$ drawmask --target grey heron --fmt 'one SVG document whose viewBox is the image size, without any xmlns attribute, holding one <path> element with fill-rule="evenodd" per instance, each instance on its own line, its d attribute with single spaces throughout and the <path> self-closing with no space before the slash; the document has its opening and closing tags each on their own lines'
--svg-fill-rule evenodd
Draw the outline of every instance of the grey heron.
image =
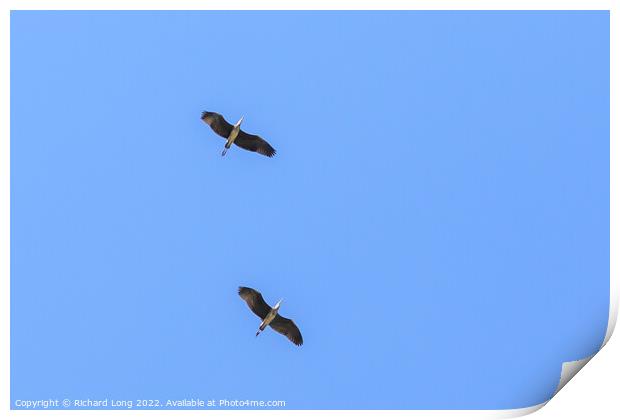
<svg viewBox="0 0 620 420">
<path fill-rule="evenodd" d="M 222 156 L 224 156 L 233 143 L 244 149 L 258 153 L 269 157 L 273 157 L 277 151 L 266 141 L 259 136 L 247 133 L 239 128 L 244 118 L 242 116 L 234 126 L 227 122 L 221 114 L 213 112 L 203 111 L 201 118 L 205 123 L 209 125 L 216 134 L 227 139 L 224 150 L 222 152 Z"/>
<path fill-rule="evenodd" d="M 260 292 L 248 287 L 239 287 L 238 294 L 246 302 L 248 306 L 262 321 L 256 334 L 257 337 L 268 325 L 279 333 L 284 335 L 297 346 L 303 345 L 303 339 L 300 331 L 293 321 L 278 314 L 281 305 L 282 299 L 279 300 L 273 308 L 268 305 L 263 298 Z"/>
</svg>

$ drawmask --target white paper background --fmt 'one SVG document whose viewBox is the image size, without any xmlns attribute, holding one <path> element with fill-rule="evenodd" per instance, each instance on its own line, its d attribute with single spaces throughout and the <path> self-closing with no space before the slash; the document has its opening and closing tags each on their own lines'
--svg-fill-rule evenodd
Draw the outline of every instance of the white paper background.
<svg viewBox="0 0 620 420">
<path fill-rule="evenodd" d="M 142 0 L 108 1 L 92 0 L 72 1 L 11 0 L 0 2 L 0 92 L 2 92 L 0 112 L 0 248 L 1 309 L 0 380 L 0 418 L 93 418 L 109 418 L 112 414 L 107 411 L 94 412 L 74 411 L 43 411 L 33 412 L 9 410 L 9 217 L 9 128 L 8 124 L 9 92 L 8 55 L 9 9 L 178 9 L 292 8 L 293 3 L 297 9 L 355 9 L 538 9 L 611 9 L 617 7 L 617 1 L 550 0 L 530 1 L 499 0 L 415 1 L 311 1 L 285 2 L 272 0 L 215 2 L 199 0 Z M 528 416 L 533 419 L 620 419 L 620 344 L 615 336 L 545 407 Z M 611 276 L 613 284 L 612 296 L 617 300 L 618 266 L 619 259 L 617 243 L 618 226 L 612 215 L 619 214 L 617 187 L 619 179 L 618 174 L 617 122 L 620 118 L 617 109 L 618 87 L 613 75 L 617 73 L 618 17 L 612 10 L 611 17 L 611 186 Z M 317 412 L 265 411 L 252 413 L 240 411 L 218 412 L 189 411 L 185 412 L 159 411 L 135 411 L 128 413 L 115 412 L 114 417 L 165 418 L 240 418 L 314 418 L 318 415 L 325 418 L 370 418 L 386 417 L 385 412 Z M 440 413 L 400 412 L 388 412 L 387 418 L 500 418 L 497 412 L 444 412 Z"/>
</svg>

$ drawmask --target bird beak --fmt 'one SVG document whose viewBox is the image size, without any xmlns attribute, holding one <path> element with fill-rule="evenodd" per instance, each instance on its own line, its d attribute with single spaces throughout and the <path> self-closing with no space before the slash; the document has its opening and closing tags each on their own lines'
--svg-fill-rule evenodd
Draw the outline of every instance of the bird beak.
<svg viewBox="0 0 620 420">
<path fill-rule="evenodd" d="M 237 123 L 236 126 L 240 126 L 244 118 L 243 116 L 242 116 Z"/>
</svg>

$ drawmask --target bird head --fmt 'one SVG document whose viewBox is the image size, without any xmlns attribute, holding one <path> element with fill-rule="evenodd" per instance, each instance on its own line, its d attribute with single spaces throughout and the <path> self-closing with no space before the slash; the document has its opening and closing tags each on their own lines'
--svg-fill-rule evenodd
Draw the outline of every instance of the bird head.
<svg viewBox="0 0 620 420">
<path fill-rule="evenodd" d="M 235 125 L 236 126 L 240 126 L 244 118 L 243 115 Z"/>
<path fill-rule="evenodd" d="M 275 304 L 274 309 L 278 310 L 280 307 L 283 300 L 284 299 L 281 299 Z"/>
<path fill-rule="evenodd" d="M 213 121 L 215 113 L 207 111 L 203 111 L 201 115 L 201 119 L 205 122 L 209 124 Z"/>
</svg>

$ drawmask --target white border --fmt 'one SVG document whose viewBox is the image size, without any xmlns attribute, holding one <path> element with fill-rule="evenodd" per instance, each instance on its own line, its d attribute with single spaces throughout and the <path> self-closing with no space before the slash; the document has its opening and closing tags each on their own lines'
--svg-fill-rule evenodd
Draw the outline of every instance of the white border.
<svg viewBox="0 0 620 420">
<path fill-rule="evenodd" d="M 425 0 L 384 0 L 380 2 L 365 0 L 322 0 L 289 2 L 278 0 L 249 1 L 232 0 L 225 3 L 194 0 L 90 0 L 86 1 L 72 0 L 49 1 L 41 0 L 10 0 L 0 3 L 0 92 L 4 93 L 0 110 L 0 293 L 2 319 L 0 323 L 0 370 L 2 377 L 0 384 L 0 413 L 10 417 L 31 418 L 46 416 L 65 418 L 130 417 L 188 417 L 232 418 L 250 415 L 256 418 L 313 418 L 317 415 L 342 418 L 374 418 L 378 417 L 403 418 L 509 418 L 529 414 L 543 407 L 546 403 L 526 408 L 510 410 L 421 410 L 405 411 L 385 410 L 363 411 L 346 410 L 338 411 L 292 410 L 272 411 L 215 411 L 207 410 L 185 411 L 87 411 L 76 410 L 60 411 L 32 411 L 10 410 L 10 320 L 10 270 L 9 209 L 10 141 L 10 10 L 269 10 L 505 10 L 610 10 L 611 39 L 610 50 L 611 57 L 610 148 L 610 214 L 619 214 L 617 189 L 619 172 L 614 166 L 618 159 L 617 133 L 616 122 L 619 116 L 617 109 L 618 88 L 613 75 L 618 71 L 617 58 L 618 17 L 614 12 L 614 1 L 592 0 Z M 609 341 L 617 322 L 619 289 L 618 275 L 618 225 L 612 217 L 610 223 L 610 306 L 609 321 L 603 346 Z M 561 377 L 556 393 L 594 356 L 592 355 L 582 360 L 564 363 Z"/>
</svg>

